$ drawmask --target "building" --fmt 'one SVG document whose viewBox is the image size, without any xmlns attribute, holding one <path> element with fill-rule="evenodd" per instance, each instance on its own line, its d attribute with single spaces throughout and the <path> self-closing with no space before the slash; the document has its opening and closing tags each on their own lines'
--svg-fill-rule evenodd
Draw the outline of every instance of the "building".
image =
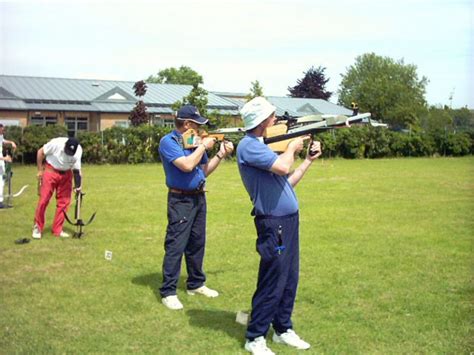
<svg viewBox="0 0 474 355">
<path fill-rule="evenodd" d="M 62 124 L 67 127 L 69 135 L 74 135 L 79 131 L 100 131 L 115 126 L 128 126 L 130 113 L 139 99 L 135 94 L 133 87 L 135 82 L 125 81 L 53 78 L 22 76 L 0 75 L 0 123 L 17 126 Z M 153 124 L 161 126 L 173 126 L 174 112 L 171 105 L 187 96 L 193 88 L 189 85 L 147 84 L 147 91 L 143 99 Z M 321 99 L 294 98 L 290 97 L 267 96 L 268 100 L 277 108 L 277 116 L 289 115 L 295 117 L 320 114 L 351 115 L 353 111 Z M 246 101 L 246 93 L 209 92 L 207 110 L 234 117 L 234 123 L 240 120 L 239 111 Z"/>
<path fill-rule="evenodd" d="M 0 122 L 6 125 L 16 125 L 24 127 L 33 124 L 38 125 L 65 124 L 70 135 L 74 135 L 79 131 L 100 131 L 115 126 L 128 126 L 128 117 L 139 98 L 135 96 L 133 86 L 135 82 L 123 81 L 52 78 L 0 75 Z M 174 125 L 172 104 L 188 95 L 193 87 L 189 85 L 147 84 L 148 89 L 143 99 L 154 124 L 164 126 Z M 207 110 L 238 117 L 238 106 L 222 97 L 209 93 Z"/>
<path fill-rule="evenodd" d="M 276 113 L 276 117 L 282 117 L 286 112 L 288 116 L 296 117 L 300 117 L 308 115 L 320 115 L 327 114 L 352 116 L 353 111 L 344 107 L 322 99 L 306 98 L 299 98 L 276 96 L 266 96 L 266 99 L 270 102 L 277 108 Z M 232 102 L 240 107 L 246 102 L 246 94 L 240 93 L 218 92 L 212 92 L 215 94 Z"/>
</svg>

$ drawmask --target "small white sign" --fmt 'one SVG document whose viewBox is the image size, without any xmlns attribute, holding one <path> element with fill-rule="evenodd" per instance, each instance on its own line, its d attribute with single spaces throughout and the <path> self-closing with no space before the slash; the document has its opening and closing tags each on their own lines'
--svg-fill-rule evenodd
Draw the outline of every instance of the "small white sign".
<svg viewBox="0 0 474 355">
<path fill-rule="evenodd" d="M 107 251 L 106 249 L 105 254 L 105 259 L 109 261 L 113 260 L 112 259 L 112 251 Z"/>
</svg>

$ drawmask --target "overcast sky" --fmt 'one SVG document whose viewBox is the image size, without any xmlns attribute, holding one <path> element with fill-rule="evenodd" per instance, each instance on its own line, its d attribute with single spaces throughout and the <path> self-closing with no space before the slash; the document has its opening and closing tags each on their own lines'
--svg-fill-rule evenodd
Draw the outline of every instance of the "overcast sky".
<svg viewBox="0 0 474 355">
<path fill-rule="evenodd" d="M 266 95 L 288 95 L 287 87 L 295 84 L 311 66 L 326 66 L 327 89 L 335 92 L 330 101 L 337 102 L 337 92 L 341 77 L 354 62 L 357 56 L 370 52 L 417 66 L 419 78 L 425 75 L 429 80 L 426 97 L 429 104 L 449 104 L 452 95 L 452 108 L 466 106 L 474 109 L 473 28 L 474 6 L 472 0 L 363 0 L 351 1 L 339 0 L 237 1 L 213 0 L 185 1 L 181 0 L 159 1 L 130 0 L 126 1 L 20 1 L 0 1 L 0 74 L 52 77 L 104 79 L 138 81 L 169 67 L 189 66 L 203 76 L 205 90 L 249 93 L 252 80 L 259 80 Z"/>
</svg>

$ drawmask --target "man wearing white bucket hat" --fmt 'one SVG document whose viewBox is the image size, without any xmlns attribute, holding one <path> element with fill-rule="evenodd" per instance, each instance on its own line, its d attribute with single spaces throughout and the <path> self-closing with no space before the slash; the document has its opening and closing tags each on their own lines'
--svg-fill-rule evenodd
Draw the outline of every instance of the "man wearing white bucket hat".
<svg viewBox="0 0 474 355">
<path fill-rule="evenodd" d="M 296 294 L 299 274 L 299 222 L 298 203 L 293 187 L 299 182 L 313 162 L 321 155 L 321 147 L 319 142 L 312 142 L 310 149 L 313 155 L 308 154 L 302 164 L 291 173 L 291 168 L 295 160 L 295 155 L 301 151 L 304 143 L 309 137 L 298 137 L 290 142 L 286 151 L 279 156 L 263 143 L 262 137 L 266 128 L 275 124 L 275 107 L 263 97 L 256 97 L 244 105 L 240 112 L 245 125 L 246 136 L 240 141 L 237 150 L 237 160 L 242 180 L 254 206 L 252 211 L 257 232 L 257 240 L 256 245 L 260 258 L 257 287 L 252 299 L 252 308 L 250 321 L 247 327 L 245 349 L 254 354 L 274 354 L 266 345 L 265 338 L 271 324 L 274 328 L 273 341 L 300 349 L 308 349 L 310 344 L 301 339 L 293 330 L 291 318 Z"/>
</svg>

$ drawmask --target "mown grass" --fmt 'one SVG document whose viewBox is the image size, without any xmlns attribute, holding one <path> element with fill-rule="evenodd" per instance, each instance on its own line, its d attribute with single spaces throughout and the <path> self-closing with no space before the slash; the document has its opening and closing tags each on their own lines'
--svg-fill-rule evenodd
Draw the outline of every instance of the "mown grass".
<svg viewBox="0 0 474 355">
<path fill-rule="evenodd" d="M 84 219 L 97 210 L 96 220 L 89 226 L 83 239 L 56 240 L 48 230 L 42 240 L 23 245 L 14 244 L 15 239 L 30 236 L 36 199 L 34 167 L 14 166 L 14 187 L 31 184 L 26 193 L 16 199 L 14 209 L 0 211 L 0 353 L 86 353 L 241 354 L 245 328 L 235 322 L 236 311 L 249 309 L 256 281 L 258 257 L 255 251 L 255 236 L 250 201 L 242 186 L 235 162 L 226 162 L 208 180 L 208 238 L 205 265 L 209 286 L 220 291 L 221 296 L 215 299 L 187 296 L 184 290 L 185 268 L 181 277 L 178 294 L 185 306 L 184 311 L 172 312 L 162 306 L 158 291 L 161 281 L 161 268 L 166 221 L 166 189 L 161 165 L 116 166 L 84 166 Z M 313 345 L 307 353 L 379 354 L 384 353 L 468 353 L 474 350 L 472 340 L 473 258 L 474 158 L 452 159 L 328 160 L 317 162 L 297 188 L 301 211 L 301 277 L 293 320 L 298 333 Z M 296 351 L 268 342 L 277 353 L 290 354 Z M 48 210 L 48 228 L 51 223 L 54 206 L 53 201 Z M 112 261 L 104 260 L 105 249 L 114 252 Z"/>
</svg>

